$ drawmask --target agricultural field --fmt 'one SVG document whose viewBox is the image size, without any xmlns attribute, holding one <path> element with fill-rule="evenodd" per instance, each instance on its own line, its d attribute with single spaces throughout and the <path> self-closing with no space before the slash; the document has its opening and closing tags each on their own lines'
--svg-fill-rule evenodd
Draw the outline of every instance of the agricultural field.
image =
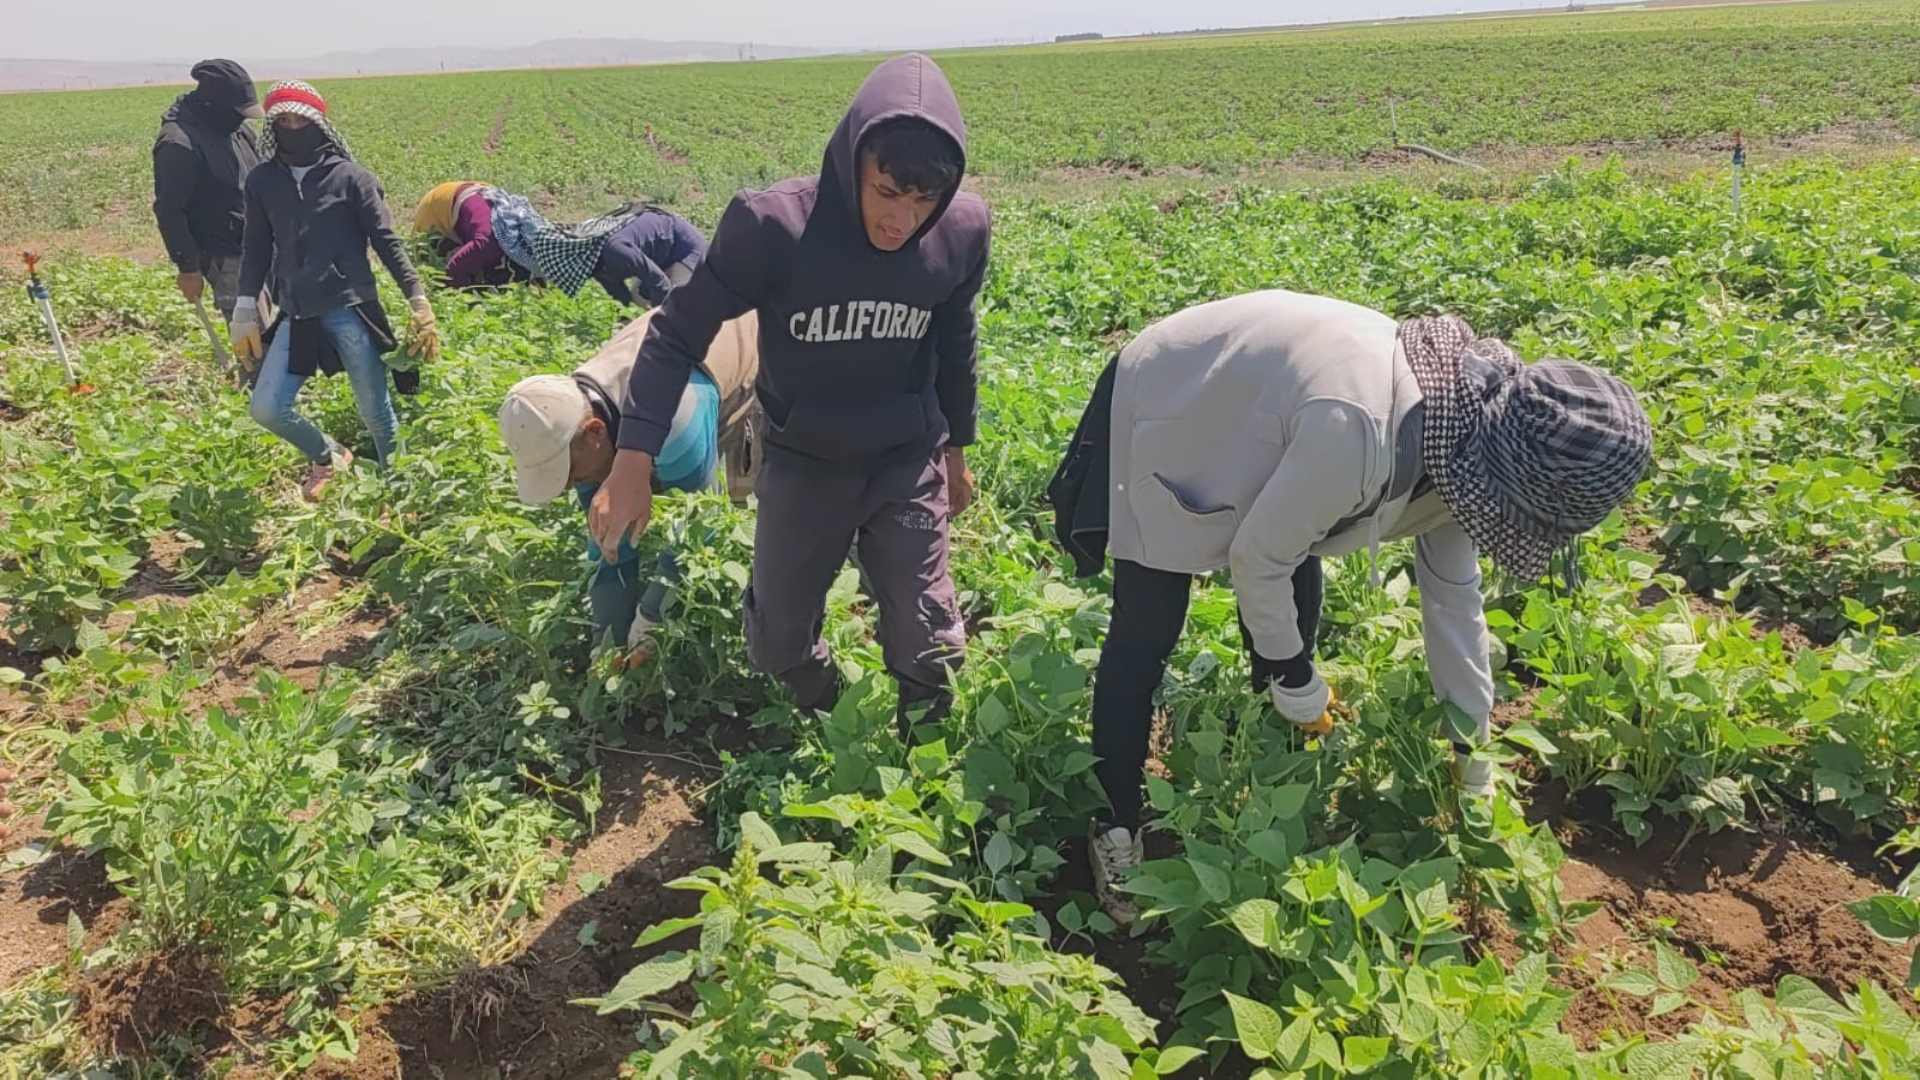
<svg viewBox="0 0 1920 1080">
<path fill-rule="evenodd" d="M 96 254 L 155 249 L 138 209 L 158 90 L 0 97 L 0 244 L 54 239 L 47 276 L 92 393 L 69 392 L 15 276 L 0 286 L 0 989 L 0 1076 L 642 1077 L 1913 1077 L 1920 1059 L 1920 166 L 1919 19 L 1882 1 L 1610 14 L 958 54 L 948 59 L 973 126 L 983 180 L 1105 170 L 1097 186 L 995 194 L 995 262 L 982 302 L 981 500 L 955 523 L 954 568 L 973 635 L 939 739 L 905 748 L 856 573 L 836 583 L 827 628 L 850 688 L 825 722 L 805 718 L 746 668 L 737 607 L 753 544 L 752 511 L 709 496 L 664 499 L 649 544 L 676 539 L 686 571 L 654 662 L 628 673 L 588 650 L 578 509 L 521 507 L 492 417 L 508 385 L 588 356 L 624 316 L 599 290 L 434 294 L 449 349 L 400 407 L 404 453 L 387 472 L 357 467 L 311 506 L 298 497 L 296 453 L 255 426 L 161 262 Z M 1600 363 L 1640 389 L 1659 438 L 1655 466 L 1629 506 L 1584 543 L 1581 587 L 1487 578 L 1500 693 L 1494 798 L 1462 803 L 1447 780 L 1449 718 L 1428 687 L 1409 547 L 1330 566 L 1322 666 L 1354 713 L 1330 738 L 1308 744 L 1250 696 L 1229 584 L 1202 584 L 1161 696 L 1139 931 L 1113 928 L 1089 894 L 1084 825 L 1098 803 L 1086 710 L 1109 601 L 1053 547 L 1043 489 L 1099 370 L 1129 334 L 1188 304 L 1267 286 L 1327 292 L 1403 316 L 1452 311 L 1521 351 Z M 555 206 L 645 190 L 708 222 L 732 187 L 810 166 L 865 59 L 340 82 L 328 87 L 348 136 L 404 207 L 430 182 L 463 172 L 540 193 Z M 1736 215 L 1724 167 L 1677 180 L 1636 174 L 1634 156 L 1735 128 L 1784 139 L 1883 133 L 1874 159 L 1777 152 L 1749 171 Z M 1578 162 L 1434 180 L 1367 159 L 1392 141 L 1378 95 L 1393 88 L 1403 138 L 1492 158 L 1605 143 Z M 361 437 L 345 382 L 320 379 L 303 399 L 335 438 Z M 1258 171 L 1303 155 L 1349 162 L 1334 183 L 1272 185 Z"/>
<path fill-rule="evenodd" d="M 1849 145 L 1920 139 L 1920 99 L 1912 57 L 1920 52 L 1920 23 L 1909 0 L 1846 1 L 1452 22 L 953 53 L 943 57 L 972 125 L 971 170 L 982 181 L 1047 192 L 1091 177 L 1169 175 L 1179 179 L 1397 163 L 1395 136 L 1445 151 L 1504 158 L 1518 148 L 1576 149 L 1648 143 L 1725 158 L 1735 128 L 1759 143 L 1819 137 Z M 340 128 L 401 204 L 450 176 L 483 178 L 581 216 L 622 198 L 647 197 L 710 222 L 734 190 L 817 168 L 820 143 L 874 59 L 859 57 L 787 62 L 335 80 L 324 87 Z M 90 93 L 0 95 L 0 237 L 82 241 L 88 249 L 136 250 L 151 242 L 149 152 L 158 115 L 178 90 L 145 88 Z"/>
</svg>

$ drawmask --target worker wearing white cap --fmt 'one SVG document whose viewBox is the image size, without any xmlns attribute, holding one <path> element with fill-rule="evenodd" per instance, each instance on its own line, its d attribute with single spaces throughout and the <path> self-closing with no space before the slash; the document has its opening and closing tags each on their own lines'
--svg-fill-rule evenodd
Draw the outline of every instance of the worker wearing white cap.
<svg viewBox="0 0 1920 1080">
<path fill-rule="evenodd" d="M 652 313 L 625 325 L 596 355 L 569 375 L 535 375 L 519 381 L 510 391 L 498 414 L 502 436 L 514 461 L 519 497 L 529 505 L 545 505 L 572 487 L 584 508 L 611 470 L 632 367 Z M 758 409 L 753 389 L 758 367 L 757 318 L 751 313 L 724 326 L 686 387 L 653 470 L 655 491 L 717 489 L 724 459 L 726 489 L 738 500 L 750 493 L 757 460 L 750 441 Z M 642 574 L 638 553 L 624 539 L 615 553 L 604 552 L 589 538 L 586 546 L 596 568 L 589 596 L 595 642 L 625 642 L 630 663 L 642 663 L 651 655 L 652 632 L 661 620 L 663 600 L 679 572 L 671 550 L 662 553 L 651 583 Z"/>
</svg>

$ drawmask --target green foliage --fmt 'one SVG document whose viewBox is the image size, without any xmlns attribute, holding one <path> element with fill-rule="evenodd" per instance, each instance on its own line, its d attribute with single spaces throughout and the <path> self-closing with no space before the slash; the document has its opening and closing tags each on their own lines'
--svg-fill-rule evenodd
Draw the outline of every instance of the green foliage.
<svg viewBox="0 0 1920 1080">
<path fill-rule="evenodd" d="M 745 717 L 751 743 L 722 753 L 706 809 L 735 862 L 696 877 L 703 912 L 605 1004 L 637 1007 L 651 1026 L 642 1068 L 829 1075 L 935 1075 L 955 1059 L 982 1075 L 1145 1076 L 1251 1058 L 1271 1075 L 1893 1076 L 1912 1071 L 1912 1030 L 1891 995 L 1867 986 L 1837 1002 L 1800 981 L 1712 1006 L 1675 953 L 1610 990 L 1692 1023 L 1675 1037 L 1568 1049 L 1562 991 L 1538 954 L 1503 965 L 1471 953 L 1464 914 L 1503 918 L 1539 950 L 1584 912 L 1557 895 L 1558 844 L 1523 812 L 1521 776 L 1607 790 L 1622 829 L 1642 836 L 1662 814 L 1703 830 L 1738 829 L 1804 804 L 1845 830 L 1900 828 L 1920 813 L 1920 592 L 1915 592 L 1914 402 L 1920 177 L 1910 163 L 1847 171 L 1814 163 L 1752 173 L 1739 222 L 1717 181 L 1645 186 L 1615 167 L 1561 169 L 1501 203 L 1426 194 L 1401 184 L 1078 205 L 997 201 L 996 262 L 982 302 L 982 501 L 955 522 L 954 568 L 972 637 L 950 715 L 909 749 L 893 733 L 893 694 L 855 571 L 835 582 L 824 623 L 848 688 L 828 717 L 800 716 L 746 669 L 736 601 L 752 558 L 751 512 L 714 497 L 661 499 L 643 559 L 672 542 L 684 567 L 653 664 L 619 673 L 587 637 L 579 508 L 518 506 L 491 416 L 506 388 L 528 372 L 565 370 L 600 344 L 622 315 L 605 297 L 541 290 L 435 297 L 449 349 L 402 408 L 406 449 L 387 471 L 358 466 L 313 507 L 292 496 L 297 456 L 260 431 L 206 363 L 164 271 L 108 260 L 60 266 L 57 284 L 97 395 L 66 394 L 15 290 L 0 295 L 1 395 L 25 415 L 0 421 L 0 594 L 36 674 L 0 672 L 8 690 L 71 723 L 29 733 L 61 750 L 56 828 L 102 851 L 139 915 L 132 941 L 210 948 L 241 987 L 295 992 L 297 1037 L 272 1053 L 295 1072 L 352 1039 L 322 1002 L 369 1003 L 505 959 L 600 809 L 599 754 L 651 724 L 698 752 L 714 717 Z M 1330 565 L 1321 665 L 1353 712 L 1334 737 L 1306 746 L 1250 695 L 1229 583 L 1201 581 L 1157 706 L 1167 720 L 1150 798 L 1173 853 L 1136 876 L 1151 960 L 1176 972 L 1176 1010 L 1159 1051 L 1108 975 L 1047 945 L 1117 932 L 1079 896 L 1049 925 L 1034 913 L 1101 800 L 1087 737 L 1089 674 L 1111 610 L 1103 583 L 1069 579 L 1041 492 L 1097 372 L 1125 337 L 1188 303 L 1273 285 L 1329 292 L 1401 315 L 1453 309 L 1533 355 L 1573 355 L 1615 369 L 1641 390 L 1661 438 L 1656 465 L 1635 501 L 1586 545 L 1586 586 L 1570 598 L 1534 582 L 1489 582 L 1502 715 L 1494 798 L 1462 804 L 1447 779 L 1454 711 L 1433 701 L 1407 550 L 1386 548 L 1377 589 L 1359 559 Z M 318 573 L 351 580 L 305 622 L 377 612 L 383 629 L 347 684 L 306 696 L 269 681 L 254 701 L 214 713 L 189 686 L 263 613 L 279 614 Z M 21 1047 L 45 1047 L 63 1006 L 52 992 L 0 1000 Z M 343 380 L 314 380 L 305 401 L 336 438 L 363 438 Z M 770 170 L 800 149 L 714 138 L 721 169 Z M 1858 906 L 1875 930 L 1900 938 L 1912 923 L 1911 886 Z M 824 109 L 866 62 L 834 61 L 792 107 Z M 1868 4 L 1764 14 L 1840 35 Z M 169 530 L 194 543 L 156 599 L 154 551 Z M 575 79 L 652 80 L 636 73 L 482 76 L 567 91 Z M 1234 50 L 1218 42 L 1141 47 L 1139 64 L 1184 50 Z M 1013 61 L 985 53 L 954 65 L 962 81 Z M 1086 144 L 1126 153 L 1121 124 Z M 656 76 L 727 82 L 747 68 Z"/>
<path fill-rule="evenodd" d="M 1054 186 L 1072 184 L 1078 169 L 1117 173 L 1189 170 L 1228 176 L 1272 162 L 1361 162 L 1403 140 L 1448 149 L 1721 139 L 1734 128 L 1755 136 L 1796 134 L 1838 125 L 1920 132 L 1909 58 L 1920 44 L 1906 0 L 1851 0 L 1827 4 L 1621 12 L 1160 39 L 1033 49 L 957 51 L 940 57 L 968 114 L 972 172 Z M 733 191 L 817 170 L 823 143 L 874 60 L 860 55 L 756 64 L 711 64 L 319 80 L 333 117 L 404 213 L 429 186 L 450 177 L 481 177 L 574 215 L 600 211 L 626 197 L 646 197 L 712 219 Z M 15 194 L 0 209 L 0 232 L 26 236 L 90 227 L 119 207 L 145 207 L 151 130 L 179 88 L 150 87 L 87 93 L 6 95 L 0 110 L 0 189 Z M 100 318 L 125 326 L 145 306 L 111 294 L 97 298 Z M 32 330 L 0 321 L 0 340 Z M 152 224 L 138 212 L 127 216 L 144 237 Z M 62 296 L 95 305 L 57 281 Z"/>
<path fill-rule="evenodd" d="M 233 988 L 284 990 L 298 984 L 333 982 L 352 964 L 340 945 L 359 936 L 394 881 L 405 847 L 388 824 L 405 808 L 403 771 L 355 760 L 359 717 L 348 709 L 349 688 L 342 685 L 309 698 L 282 678 L 264 676 L 256 699 L 245 699 L 234 714 L 215 707 L 201 717 L 185 715 L 178 688 L 163 685 L 154 715 L 127 729 L 97 728 L 70 744 L 60 760 L 72 788 L 48 813 L 48 829 L 57 837 L 107 855 L 109 878 L 133 901 L 144 925 L 162 947 L 205 945 L 214 948 Z"/>
<path fill-rule="evenodd" d="M 639 948 L 699 931 L 697 952 L 664 952 L 632 969 L 604 998 L 586 1002 L 602 1012 L 648 1010 L 665 1045 L 633 1062 L 648 1077 L 715 1076 L 951 1075 L 957 1077 L 1049 1076 L 1122 1080 L 1136 1075 L 1134 1057 L 1153 1038 L 1152 1023 L 1119 992 L 1114 975 L 1085 958 L 1055 952 L 1029 931 L 1036 913 L 1024 904 L 975 899 L 964 885 L 928 873 L 894 874 L 897 843 L 855 840 L 841 857 L 825 842 L 787 842 L 755 814 L 740 820 L 740 839 L 730 869 L 707 868 L 673 885 L 701 894 L 699 915 L 660 923 L 639 936 Z M 654 1002 L 692 978 L 699 1005 L 685 1018 Z"/>
</svg>

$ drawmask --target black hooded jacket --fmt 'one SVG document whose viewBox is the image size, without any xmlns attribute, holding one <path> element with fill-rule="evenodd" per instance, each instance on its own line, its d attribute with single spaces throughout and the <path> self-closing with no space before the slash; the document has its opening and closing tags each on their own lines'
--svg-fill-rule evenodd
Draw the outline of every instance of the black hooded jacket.
<svg viewBox="0 0 1920 1080">
<path fill-rule="evenodd" d="M 395 228 L 380 183 L 372 173 L 329 144 L 299 182 L 280 160 L 269 161 L 253 171 L 246 181 L 246 233 L 239 285 L 240 296 L 253 296 L 265 286 L 284 312 L 298 319 L 314 318 L 333 310 L 377 301 L 378 293 L 368 253 L 370 245 L 408 298 L 425 291 Z"/>
<path fill-rule="evenodd" d="M 179 96 L 163 116 L 153 151 L 154 195 L 153 210 L 169 258 L 181 272 L 202 272 L 204 256 L 233 256 L 241 254 L 244 222 L 243 184 L 247 173 L 260 161 L 255 134 L 230 104 L 208 101 L 200 90 Z"/>
<path fill-rule="evenodd" d="M 916 53 L 883 63 L 867 78 L 827 146 L 820 174 L 734 197 L 717 227 L 706 258 L 654 317 L 630 377 L 630 409 L 618 429 L 620 447 L 658 454 L 687 380 L 723 323 L 751 309 L 759 311 L 760 371 L 756 389 L 767 416 L 767 449 L 843 467 L 872 467 L 927 454 L 943 443 L 964 447 L 974 441 L 977 387 L 975 302 L 988 265 L 990 222 L 986 205 L 971 193 L 951 193 L 899 251 L 880 251 L 868 241 L 859 210 L 860 143 L 877 124 L 904 116 L 923 120 L 949 136 L 965 160 L 966 132 L 956 97 L 934 61 Z"/>
</svg>

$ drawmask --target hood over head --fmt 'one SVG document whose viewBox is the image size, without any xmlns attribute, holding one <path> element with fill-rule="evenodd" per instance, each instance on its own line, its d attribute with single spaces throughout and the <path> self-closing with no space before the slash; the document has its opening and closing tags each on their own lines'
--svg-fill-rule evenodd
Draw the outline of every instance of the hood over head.
<svg viewBox="0 0 1920 1080">
<path fill-rule="evenodd" d="M 839 199 L 856 224 L 859 220 L 859 155 L 862 142 L 879 124 L 904 117 L 920 119 L 946 135 L 958 149 L 964 176 L 967 138 L 959 103 L 943 71 L 930 57 L 915 52 L 886 61 L 869 74 L 831 138 L 825 151 L 820 180 L 822 196 Z M 958 189 L 957 183 L 907 243 L 909 248 L 937 224 L 946 211 Z"/>
<path fill-rule="evenodd" d="M 208 58 L 193 66 L 189 74 L 196 82 L 196 89 L 183 96 L 182 102 L 192 106 L 210 121 L 231 129 L 247 119 L 259 118 L 262 114 L 253 80 L 245 68 L 232 60 Z"/>
</svg>

